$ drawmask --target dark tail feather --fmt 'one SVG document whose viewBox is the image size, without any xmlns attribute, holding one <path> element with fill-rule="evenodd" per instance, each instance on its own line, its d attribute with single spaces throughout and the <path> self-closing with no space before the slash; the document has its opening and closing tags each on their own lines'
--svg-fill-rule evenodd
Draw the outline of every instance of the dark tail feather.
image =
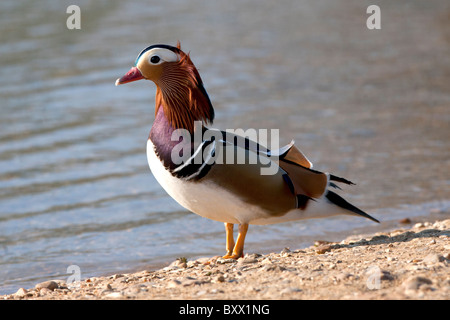
<svg viewBox="0 0 450 320">
<path fill-rule="evenodd" d="M 326 197 L 329 201 L 338 206 L 345 209 L 355 213 L 358 215 L 365 217 L 375 222 L 379 223 L 379 221 L 353 205 L 348 202 L 340 196 L 332 191 L 328 191 L 326 195 Z"/>
<path fill-rule="evenodd" d="M 335 181 L 343 183 L 350 185 L 354 185 L 354 183 L 344 178 L 340 177 L 330 174 L 329 176 L 331 181 Z"/>
<path fill-rule="evenodd" d="M 334 188 L 341 190 L 343 189 L 339 187 L 339 186 L 332 182 L 329 182 L 329 185 Z"/>
</svg>

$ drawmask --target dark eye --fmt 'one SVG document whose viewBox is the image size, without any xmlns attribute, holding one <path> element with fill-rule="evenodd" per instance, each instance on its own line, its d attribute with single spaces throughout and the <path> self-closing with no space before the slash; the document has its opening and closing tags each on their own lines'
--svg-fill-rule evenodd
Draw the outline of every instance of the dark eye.
<svg viewBox="0 0 450 320">
<path fill-rule="evenodd" d="M 155 64 L 158 63 L 160 61 L 160 57 L 155 55 L 156 56 L 152 56 L 150 60 L 152 64 L 153 63 Z"/>
</svg>

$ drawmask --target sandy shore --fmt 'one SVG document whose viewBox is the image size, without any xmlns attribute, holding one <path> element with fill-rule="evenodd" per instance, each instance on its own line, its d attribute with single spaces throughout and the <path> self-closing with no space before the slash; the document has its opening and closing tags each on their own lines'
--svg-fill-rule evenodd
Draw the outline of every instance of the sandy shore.
<svg viewBox="0 0 450 320">
<path fill-rule="evenodd" d="M 409 228 L 371 235 L 353 236 L 338 243 L 319 243 L 307 248 L 295 250 L 284 249 L 280 252 L 263 255 L 251 253 L 238 260 L 227 260 L 217 257 L 199 259 L 194 261 L 176 260 L 169 266 L 159 270 L 90 278 L 69 284 L 62 280 L 52 280 L 37 284 L 34 288 L 21 288 L 16 293 L 2 296 L 1 299 L 44 299 L 48 300 L 67 299 L 184 299 L 192 300 L 251 299 L 271 300 L 276 299 L 450 299 L 450 219 L 442 221 L 419 223 Z"/>
</svg>

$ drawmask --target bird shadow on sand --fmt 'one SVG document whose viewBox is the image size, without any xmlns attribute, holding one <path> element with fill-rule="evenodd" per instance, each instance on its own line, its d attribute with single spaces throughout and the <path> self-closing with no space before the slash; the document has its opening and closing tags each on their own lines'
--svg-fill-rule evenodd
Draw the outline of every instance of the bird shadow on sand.
<svg viewBox="0 0 450 320">
<path fill-rule="evenodd" d="M 383 235 L 379 235 L 373 236 L 370 240 L 364 239 L 346 244 L 335 244 L 331 245 L 331 249 L 346 248 L 350 248 L 358 246 L 366 246 L 375 245 L 388 244 L 402 242 L 407 242 L 417 238 L 435 238 L 441 236 L 446 236 L 450 237 L 450 230 L 426 229 L 418 232 L 406 231 L 402 233 L 392 236 Z"/>
</svg>

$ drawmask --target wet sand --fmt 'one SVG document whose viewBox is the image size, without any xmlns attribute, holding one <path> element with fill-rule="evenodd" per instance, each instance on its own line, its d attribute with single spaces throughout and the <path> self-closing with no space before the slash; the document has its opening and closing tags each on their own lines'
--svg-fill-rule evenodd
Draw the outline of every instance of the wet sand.
<svg viewBox="0 0 450 320">
<path fill-rule="evenodd" d="M 225 260 L 219 257 L 209 257 L 188 261 L 182 258 L 175 261 L 167 267 L 154 271 L 145 270 L 133 273 L 90 278 L 68 284 L 63 280 L 51 280 L 37 284 L 34 288 L 21 288 L 15 294 L 3 295 L 1 299 L 74 300 L 102 300 L 106 299 L 123 300 L 161 299 L 170 300 L 227 300 L 324 299 L 434 299 L 447 300 L 450 296 L 450 219 L 442 221 L 419 223 L 401 229 L 368 235 L 353 236 L 338 243 L 323 242 L 319 241 L 313 246 L 295 250 L 286 248 L 280 252 L 263 255 L 251 253 L 237 260 Z"/>
</svg>

